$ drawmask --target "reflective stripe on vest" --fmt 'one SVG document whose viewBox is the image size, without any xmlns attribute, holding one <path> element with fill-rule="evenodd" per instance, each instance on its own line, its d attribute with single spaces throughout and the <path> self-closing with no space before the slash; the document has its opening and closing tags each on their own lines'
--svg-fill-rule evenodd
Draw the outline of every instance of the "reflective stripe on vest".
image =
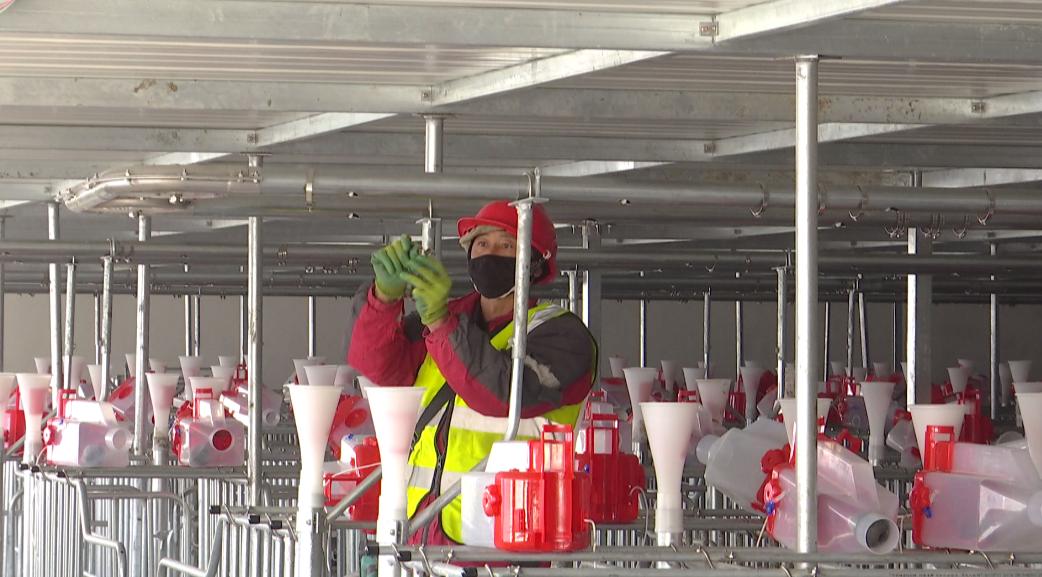
<svg viewBox="0 0 1042 577">
<path fill-rule="evenodd" d="M 462 398 L 456 395 L 449 430 L 444 467 L 441 479 L 441 490 L 447 489 L 488 456 L 494 443 L 502 440 L 508 424 L 508 419 L 482 415 L 468 406 Z M 410 456 L 409 462 L 412 467 L 408 490 L 408 515 L 412 517 L 421 502 L 431 489 L 438 460 L 435 436 L 445 409 L 441 410 L 424 429 Z M 536 439 L 544 424 L 550 423 L 575 425 L 581 410 L 582 403 L 560 407 L 536 418 L 521 419 L 517 440 Z M 426 407 L 445 383 L 445 378 L 429 354 L 421 366 L 414 385 L 426 388 L 422 404 Z M 462 543 L 461 497 L 457 497 L 441 513 L 441 528 L 450 539 Z M 570 313 L 566 309 L 544 303 L 529 310 L 529 333 L 548 320 Z M 490 344 L 499 351 L 511 348 L 514 324 L 511 322 L 490 339 Z"/>
</svg>

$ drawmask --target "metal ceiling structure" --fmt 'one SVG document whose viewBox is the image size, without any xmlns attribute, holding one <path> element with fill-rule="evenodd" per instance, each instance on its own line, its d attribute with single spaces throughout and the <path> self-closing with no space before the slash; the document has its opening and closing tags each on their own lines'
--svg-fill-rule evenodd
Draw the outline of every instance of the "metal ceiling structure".
<svg viewBox="0 0 1042 577">
<path fill-rule="evenodd" d="M 459 175 L 510 175 L 538 167 L 548 176 L 608 175 L 614 178 L 689 183 L 758 183 L 771 189 L 792 186 L 795 107 L 791 58 L 798 53 L 821 54 L 819 128 L 821 181 L 837 186 L 908 185 L 913 171 L 922 171 L 924 186 L 1030 188 L 1042 178 L 1042 7 L 1038 2 L 845 0 L 818 3 L 798 0 L 672 1 L 396 0 L 379 2 L 222 0 L 143 8 L 132 0 L 19 0 L 0 15 L 0 198 L 8 215 L 7 238 L 42 238 L 45 211 L 41 206 L 70 184 L 107 170 L 173 164 L 245 164 L 244 153 L 265 153 L 267 165 L 392 167 L 417 174 L 423 170 L 423 114 L 449 114 L 445 122 L 445 172 Z M 711 207 L 672 218 L 658 235 L 633 235 L 640 223 L 667 213 L 628 215 L 626 209 L 597 202 L 560 212 L 560 220 L 574 226 L 588 219 L 631 232 L 629 238 L 740 239 L 761 249 L 791 247 L 791 236 L 780 230 L 792 213 L 772 206 L 758 219 Z M 289 199 L 262 214 L 282 219 L 272 229 L 314 232 L 314 240 L 371 242 L 407 227 L 424 206 L 398 214 Z M 1035 218 L 999 213 L 983 228 L 974 214 L 947 213 L 940 242 L 963 240 L 967 250 L 982 251 L 980 243 L 1033 237 Z M 154 217 L 153 235 L 176 235 L 176 242 L 206 242 L 222 231 L 244 230 L 248 209 L 237 204 L 216 220 L 203 209 Z M 824 220 L 840 245 L 883 248 L 905 242 L 886 232 L 901 223 L 891 213 L 867 213 L 862 220 L 834 210 Z M 134 238 L 134 222 L 113 217 L 65 214 L 63 237 L 97 240 Z M 941 215 L 906 213 L 907 223 L 929 225 Z M 445 205 L 438 216 L 455 217 L 471 205 Z M 293 225 L 304 217 L 316 225 Z"/>
</svg>

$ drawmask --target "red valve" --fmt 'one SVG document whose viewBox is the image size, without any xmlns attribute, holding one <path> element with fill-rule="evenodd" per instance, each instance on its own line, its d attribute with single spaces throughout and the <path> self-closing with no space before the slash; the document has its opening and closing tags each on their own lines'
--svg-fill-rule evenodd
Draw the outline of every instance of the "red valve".
<svg viewBox="0 0 1042 577">
<path fill-rule="evenodd" d="M 494 517 L 499 514 L 502 502 L 500 491 L 498 485 L 491 485 L 486 488 L 482 498 L 482 508 L 487 517 Z"/>
</svg>

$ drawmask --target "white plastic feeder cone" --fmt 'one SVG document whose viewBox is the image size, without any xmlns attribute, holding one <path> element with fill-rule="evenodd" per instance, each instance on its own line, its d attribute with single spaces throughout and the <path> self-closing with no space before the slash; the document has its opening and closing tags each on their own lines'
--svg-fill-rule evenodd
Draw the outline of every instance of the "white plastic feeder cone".
<svg viewBox="0 0 1042 577">
<path fill-rule="evenodd" d="M 236 367 L 238 363 L 239 357 L 237 356 L 218 356 L 218 361 L 220 366 L 231 367 Z"/>
<path fill-rule="evenodd" d="M 656 475 L 657 490 L 655 531 L 658 535 L 683 533 L 683 503 L 681 495 L 681 482 L 684 465 L 689 449 L 690 440 L 697 418 L 698 404 L 688 403 L 674 403 L 644 402 L 639 405 L 645 417 L 645 422 Z"/>
<path fill-rule="evenodd" d="M 313 366 L 323 364 L 316 359 L 293 359 L 297 384 L 306 385 L 308 384 L 307 377 L 304 367 L 309 366 Z"/>
<path fill-rule="evenodd" d="M 42 419 L 50 394 L 51 375 L 44 374 L 18 373 L 16 377 L 26 422 L 26 430 L 23 457 L 23 463 L 33 463 L 42 448 Z"/>
<path fill-rule="evenodd" d="M 1017 400 L 1020 407 L 1028 449 L 1033 462 L 1040 475 L 1042 475 L 1042 393 L 1018 393 Z"/>
<path fill-rule="evenodd" d="M 901 362 L 902 375 L 908 376 L 908 363 L 906 362 Z"/>
<path fill-rule="evenodd" d="M 1020 360 L 1014 361 L 1012 360 L 1007 362 L 1011 373 L 1013 383 L 1029 381 L 1029 377 L 1032 361 L 1030 360 Z"/>
<path fill-rule="evenodd" d="M 845 366 L 843 362 L 839 361 L 831 361 L 830 365 L 832 376 L 844 376 L 847 374 Z"/>
<path fill-rule="evenodd" d="M 610 369 L 612 377 L 617 378 L 624 378 L 624 374 L 623 370 L 625 367 L 626 363 L 625 359 L 619 356 L 610 356 L 609 361 Z"/>
<path fill-rule="evenodd" d="M 34 363 L 36 370 L 36 374 L 49 374 L 51 365 L 49 357 L 34 357 Z"/>
<path fill-rule="evenodd" d="M 333 386 L 335 382 L 336 377 L 339 367 L 336 365 L 317 365 L 303 367 L 307 376 L 307 384 L 314 386 Z"/>
<path fill-rule="evenodd" d="M 745 393 L 745 415 L 747 423 L 751 423 L 756 420 L 757 412 L 756 402 L 758 393 L 759 383 L 765 371 L 762 368 L 745 366 L 740 369 L 740 373 L 742 380 Z M 747 361 L 746 365 L 750 364 Z"/>
<path fill-rule="evenodd" d="M 863 398 L 870 431 L 868 456 L 870 461 L 878 461 L 884 456 L 886 418 L 889 410 L 895 383 L 886 381 L 861 382 L 861 394 Z"/>
<path fill-rule="evenodd" d="M 643 420 L 640 404 L 650 400 L 650 393 L 658 373 L 658 369 L 652 368 L 631 367 L 624 369 L 624 374 L 630 399 L 633 414 L 632 423 L 632 435 L 635 442 L 646 439 L 646 431 L 643 425 Z"/>
<path fill-rule="evenodd" d="M 672 391 L 679 388 L 678 374 L 680 371 L 680 367 L 678 361 L 666 360 L 661 360 L 662 374 L 662 379 L 665 385 L 667 391 Z"/>
<path fill-rule="evenodd" d="M 352 389 L 355 379 L 358 375 L 357 371 L 352 367 L 348 365 L 339 365 L 334 380 L 334 385 L 338 386 L 344 389 Z"/>
<path fill-rule="evenodd" d="M 746 360 L 742 364 L 742 368 L 747 368 L 762 369 L 763 367 L 760 362 L 756 361 Z"/>
<path fill-rule="evenodd" d="M 63 365 L 65 372 L 62 378 L 66 380 L 62 384 L 63 388 L 68 382 L 74 390 L 78 390 L 80 384 L 83 380 L 83 376 L 86 365 L 86 359 L 81 356 L 72 356 L 70 363 L 70 358 L 63 356 Z"/>
<path fill-rule="evenodd" d="M 1003 407 L 1008 406 L 1011 392 L 1012 390 L 1012 375 L 1009 367 L 1007 363 L 999 363 L 999 373 L 1001 388 L 1001 403 Z"/>
<path fill-rule="evenodd" d="M 717 424 L 723 424 L 728 394 L 732 382 L 728 379 L 698 379 L 697 385 L 700 398 L 704 407 L 709 411 L 712 418 Z"/>
<path fill-rule="evenodd" d="M 953 404 L 915 404 L 908 407 L 912 417 L 917 443 L 921 453 L 925 453 L 926 447 L 926 430 L 928 426 L 949 426 L 954 428 L 955 439 L 959 437 L 968 405 Z"/>
<path fill-rule="evenodd" d="M 130 377 L 133 378 L 136 376 L 136 355 L 131 353 L 125 354 L 125 359 Z"/>
<path fill-rule="evenodd" d="M 300 481 L 298 488 L 298 510 L 303 514 L 308 514 L 313 510 L 324 506 L 325 499 L 322 478 L 324 457 L 328 436 L 341 392 L 339 388 L 330 386 L 313 386 L 289 385 L 290 398 L 294 414 L 301 456 L 301 466 Z"/>
<path fill-rule="evenodd" d="M 855 382 L 860 382 L 866 380 L 868 375 L 868 370 L 864 367 L 854 367 L 848 372 L 853 378 Z"/>
<path fill-rule="evenodd" d="M 374 387 L 367 392 L 378 444 L 380 448 L 381 467 L 383 472 L 377 527 L 377 542 L 384 545 L 394 543 L 395 525 L 407 519 L 407 501 L 408 461 L 414 429 L 420 413 L 423 389 L 416 387 Z M 330 403 L 335 407 L 335 400 Z"/>
<path fill-rule="evenodd" d="M 230 384 L 227 379 L 216 377 L 190 377 L 189 382 L 194 397 L 196 392 L 200 389 L 210 389 L 215 399 L 227 390 Z"/>
<path fill-rule="evenodd" d="M 190 401 L 193 399 L 193 390 L 189 383 L 189 378 L 201 376 L 201 368 L 204 362 L 202 356 L 179 356 L 179 361 L 184 379 L 185 385 L 185 398 Z"/>
<path fill-rule="evenodd" d="M 785 398 L 777 400 L 781 408 L 781 412 L 790 447 L 795 447 L 795 424 L 797 407 L 795 398 Z M 820 422 L 827 417 L 831 404 L 831 399 L 825 398 L 816 398 L 817 412 L 817 422 Z"/>
<path fill-rule="evenodd" d="M 891 371 L 889 363 L 883 362 L 873 362 L 873 369 L 874 373 L 877 378 L 883 378 L 891 376 Z"/>
<path fill-rule="evenodd" d="M 1027 382 L 1014 382 L 1013 386 L 1017 395 L 1042 392 L 1042 381 L 1031 381 Z"/>
<path fill-rule="evenodd" d="M 975 366 L 975 364 L 973 360 L 962 358 L 957 359 L 957 364 L 961 367 L 965 368 L 972 372 Z"/>
<path fill-rule="evenodd" d="M 105 388 L 102 382 L 102 365 L 87 365 L 89 380 L 89 387 L 83 386 L 83 398 L 90 400 L 104 400 Z"/>
<path fill-rule="evenodd" d="M 169 416 L 180 375 L 176 373 L 147 373 L 146 375 L 153 412 L 156 434 L 167 435 L 168 431 Z"/>
<path fill-rule="evenodd" d="M 947 369 L 954 393 L 963 393 L 966 389 L 971 372 L 971 369 L 961 366 L 959 367 L 950 367 Z"/>
<path fill-rule="evenodd" d="M 368 399 L 368 391 L 372 388 L 378 387 L 378 385 L 366 377 L 358 374 L 358 379 L 360 390 L 361 395 L 363 399 Z"/>
<path fill-rule="evenodd" d="M 706 379 L 706 374 L 707 372 L 705 368 L 689 368 L 685 367 L 683 370 L 686 391 L 697 391 L 697 381 L 700 380 Z"/>
</svg>

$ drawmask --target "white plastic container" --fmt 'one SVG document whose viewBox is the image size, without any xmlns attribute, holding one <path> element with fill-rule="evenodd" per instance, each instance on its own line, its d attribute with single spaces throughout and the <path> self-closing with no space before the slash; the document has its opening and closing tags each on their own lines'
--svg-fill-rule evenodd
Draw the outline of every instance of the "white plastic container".
<svg viewBox="0 0 1042 577">
<path fill-rule="evenodd" d="M 464 545 L 494 548 L 494 518 L 486 515 L 482 506 L 483 495 L 487 486 L 494 484 L 496 473 L 513 470 L 528 471 L 530 462 L 530 454 L 529 443 L 522 441 L 493 443 L 485 471 L 464 474 L 461 481 L 462 537 Z"/>
<path fill-rule="evenodd" d="M 66 418 L 53 420 L 49 432 L 51 438 L 46 450 L 46 458 L 49 463 L 60 466 L 81 467 L 125 467 L 129 465 L 129 451 L 132 439 L 132 434 L 127 424 L 117 422 L 113 406 L 109 403 L 80 400 L 69 400 L 65 406 Z"/>
<path fill-rule="evenodd" d="M 767 451 L 783 448 L 787 442 L 785 427 L 780 423 L 763 418 L 743 429 L 731 429 L 720 437 L 706 436 L 699 443 L 696 450 L 698 459 L 706 466 L 705 479 L 707 484 L 714 487 L 732 499 L 740 506 L 750 511 L 756 511 L 753 506 L 757 499 L 757 493 L 766 477 L 761 468 L 761 459 Z"/>
<path fill-rule="evenodd" d="M 281 407 L 283 400 L 282 396 L 266 387 L 261 387 L 262 422 L 265 427 L 272 427 L 278 425 L 281 421 Z M 249 428 L 248 394 L 245 389 L 239 388 L 234 395 L 221 395 L 220 400 L 222 405 L 234 419 Z"/>
</svg>

